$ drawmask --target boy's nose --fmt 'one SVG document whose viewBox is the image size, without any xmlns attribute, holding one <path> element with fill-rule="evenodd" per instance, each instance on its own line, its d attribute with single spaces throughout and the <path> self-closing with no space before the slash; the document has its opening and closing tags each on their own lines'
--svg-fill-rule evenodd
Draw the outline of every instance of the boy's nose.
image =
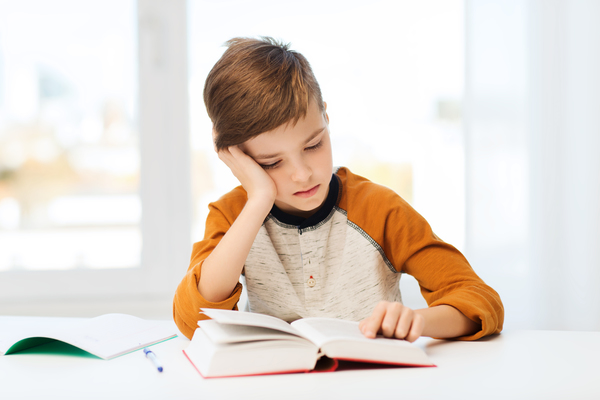
<svg viewBox="0 0 600 400">
<path fill-rule="evenodd" d="M 300 162 L 293 166 L 294 169 L 291 176 L 291 179 L 296 182 L 304 182 L 308 180 L 312 174 L 312 171 L 309 166 L 306 163 Z"/>
</svg>

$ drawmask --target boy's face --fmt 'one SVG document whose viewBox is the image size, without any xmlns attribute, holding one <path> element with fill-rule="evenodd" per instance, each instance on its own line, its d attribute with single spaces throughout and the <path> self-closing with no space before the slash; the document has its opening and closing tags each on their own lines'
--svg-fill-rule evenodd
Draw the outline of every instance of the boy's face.
<svg viewBox="0 0 600 400">
<path fill-rule="evenodd" d="M 294 126 L 290 124 L 283 125 L 271 131 L 266 132 L 249 140 L 240 146 L 242 150 L 256 161 L 268 174 L 273 180 L 277 188 L 277 193 L 275 204 L 281 210 L 290 214 L 307 217 L 315 213 L 326 199 L 333 170 L 331 145 L 328 126 L 328 116 L 320 111 L 315 102 L 311 101 L 307 115 Z"/>
</svg>

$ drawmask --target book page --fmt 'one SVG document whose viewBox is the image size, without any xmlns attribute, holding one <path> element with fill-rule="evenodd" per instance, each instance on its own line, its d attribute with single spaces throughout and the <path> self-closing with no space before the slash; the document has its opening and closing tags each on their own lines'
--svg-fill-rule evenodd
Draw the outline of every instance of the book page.
<svg viewBox="0 0 600 400">
<path fill-rule="evenodd" d="M 295 321 L 290 324 L 302 334 L 302 335 L 321 347 L 328 341 L 344 339 L 363 341 L 367 341 L 372 340 L 365 337 L 360 331 L 358 326 L 358 322 L 349 321 L 330 318 L 308 318 Z"/>
<path fill-rule="evenodd" d="M 229 310 L 202 308 L 201 312 L 218 322 L 224 324 L 243 325 L 268 328 L 300 336 L 299 332 L 286 322 L 278 318 L 272 316 L 261 314 L 248 312 Z"/>
<path fill-rule="evenodd" d="M 322 349 L 324 354 L 331 358 L 358 361 L 384 363 L 402 365 L 432 365 L 425 352 L 421 349 L 404 340 L 395 339 L 379 336 L 374 339 L 367 338 L 360 332 L 358 322 L 349 321 L 327 318 L 308 318 L 292 322 L 292 325 L 306 337 Z"/>
<path fill-rule="evenodd" d="M 220 344 L 225 344 L 246 342 L 255 341 L 279 340 L 310 342 L 308 340 L 292 334 L 273 329 L 254 326 L 221 323 L 214 320 L 203 320 L 198 322 L 199 326 L 210 339 L 213 343 Z"/>
</svg>

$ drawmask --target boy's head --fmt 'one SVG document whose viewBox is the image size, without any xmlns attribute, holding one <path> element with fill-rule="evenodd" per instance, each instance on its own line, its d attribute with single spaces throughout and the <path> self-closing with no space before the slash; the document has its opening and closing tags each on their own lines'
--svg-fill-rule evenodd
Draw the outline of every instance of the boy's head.
<svg viewBox="0 0 600 400">
<path fill-rule="evenodd" d="M 207 77 L 204 89 L 204 99 L 208 114 L 213 123 L 216 150 L 221 150 L 230 146 L 241 144 L 254 137 L 288 123 L 294 124 L 306 115 L 310 102 L 314 102 L 324 114 L 325 108 L 318 83 L 306 58 L 299 53 L 289 50 L 288 45 L 280 43 L 271 38 L 254 39 L 244 38 L 234 38 L 227 42 L 228 47 Z"/>
</svg>

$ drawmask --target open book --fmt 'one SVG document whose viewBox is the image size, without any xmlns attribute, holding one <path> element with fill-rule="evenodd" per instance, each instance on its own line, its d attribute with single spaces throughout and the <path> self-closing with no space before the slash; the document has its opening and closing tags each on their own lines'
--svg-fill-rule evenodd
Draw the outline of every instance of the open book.
<svg viewBox="0 0 600 400">
<path fill-rule="evenodd" d="M 15 353 L 25 349 L 45 344 L 54 341 L 60 341 L 76 347 L 102 359 L 110 359 L 141 348 L 176 336 L 176 329 L 174 325 L 153 321 L 144 320 L 134 316 L 123 314 L 107 314 L 90 319 L 68 318 L 22 317 L 13 317 L 8 326 L 0 330 L 0 355 Z"/>
<path fill-rule="evenodd" d="M 191 342 L 183 352 L 203 377 L 223 377 L 312 371 L 322 356 L 333 360 L 330 370 L 334 370 L 337 365 L 336 360 L 344 360 L 403 366 L 434 366 L 422 349 L 404 340 L 384 338 L 367 339 L 360 331 L 357 322 L 328 318 L 307 318 L 288 323 L 275 317 L 254 313 L 203 308 L 201 312 L 213 319 L 200 321 Z"/>
</svg>

